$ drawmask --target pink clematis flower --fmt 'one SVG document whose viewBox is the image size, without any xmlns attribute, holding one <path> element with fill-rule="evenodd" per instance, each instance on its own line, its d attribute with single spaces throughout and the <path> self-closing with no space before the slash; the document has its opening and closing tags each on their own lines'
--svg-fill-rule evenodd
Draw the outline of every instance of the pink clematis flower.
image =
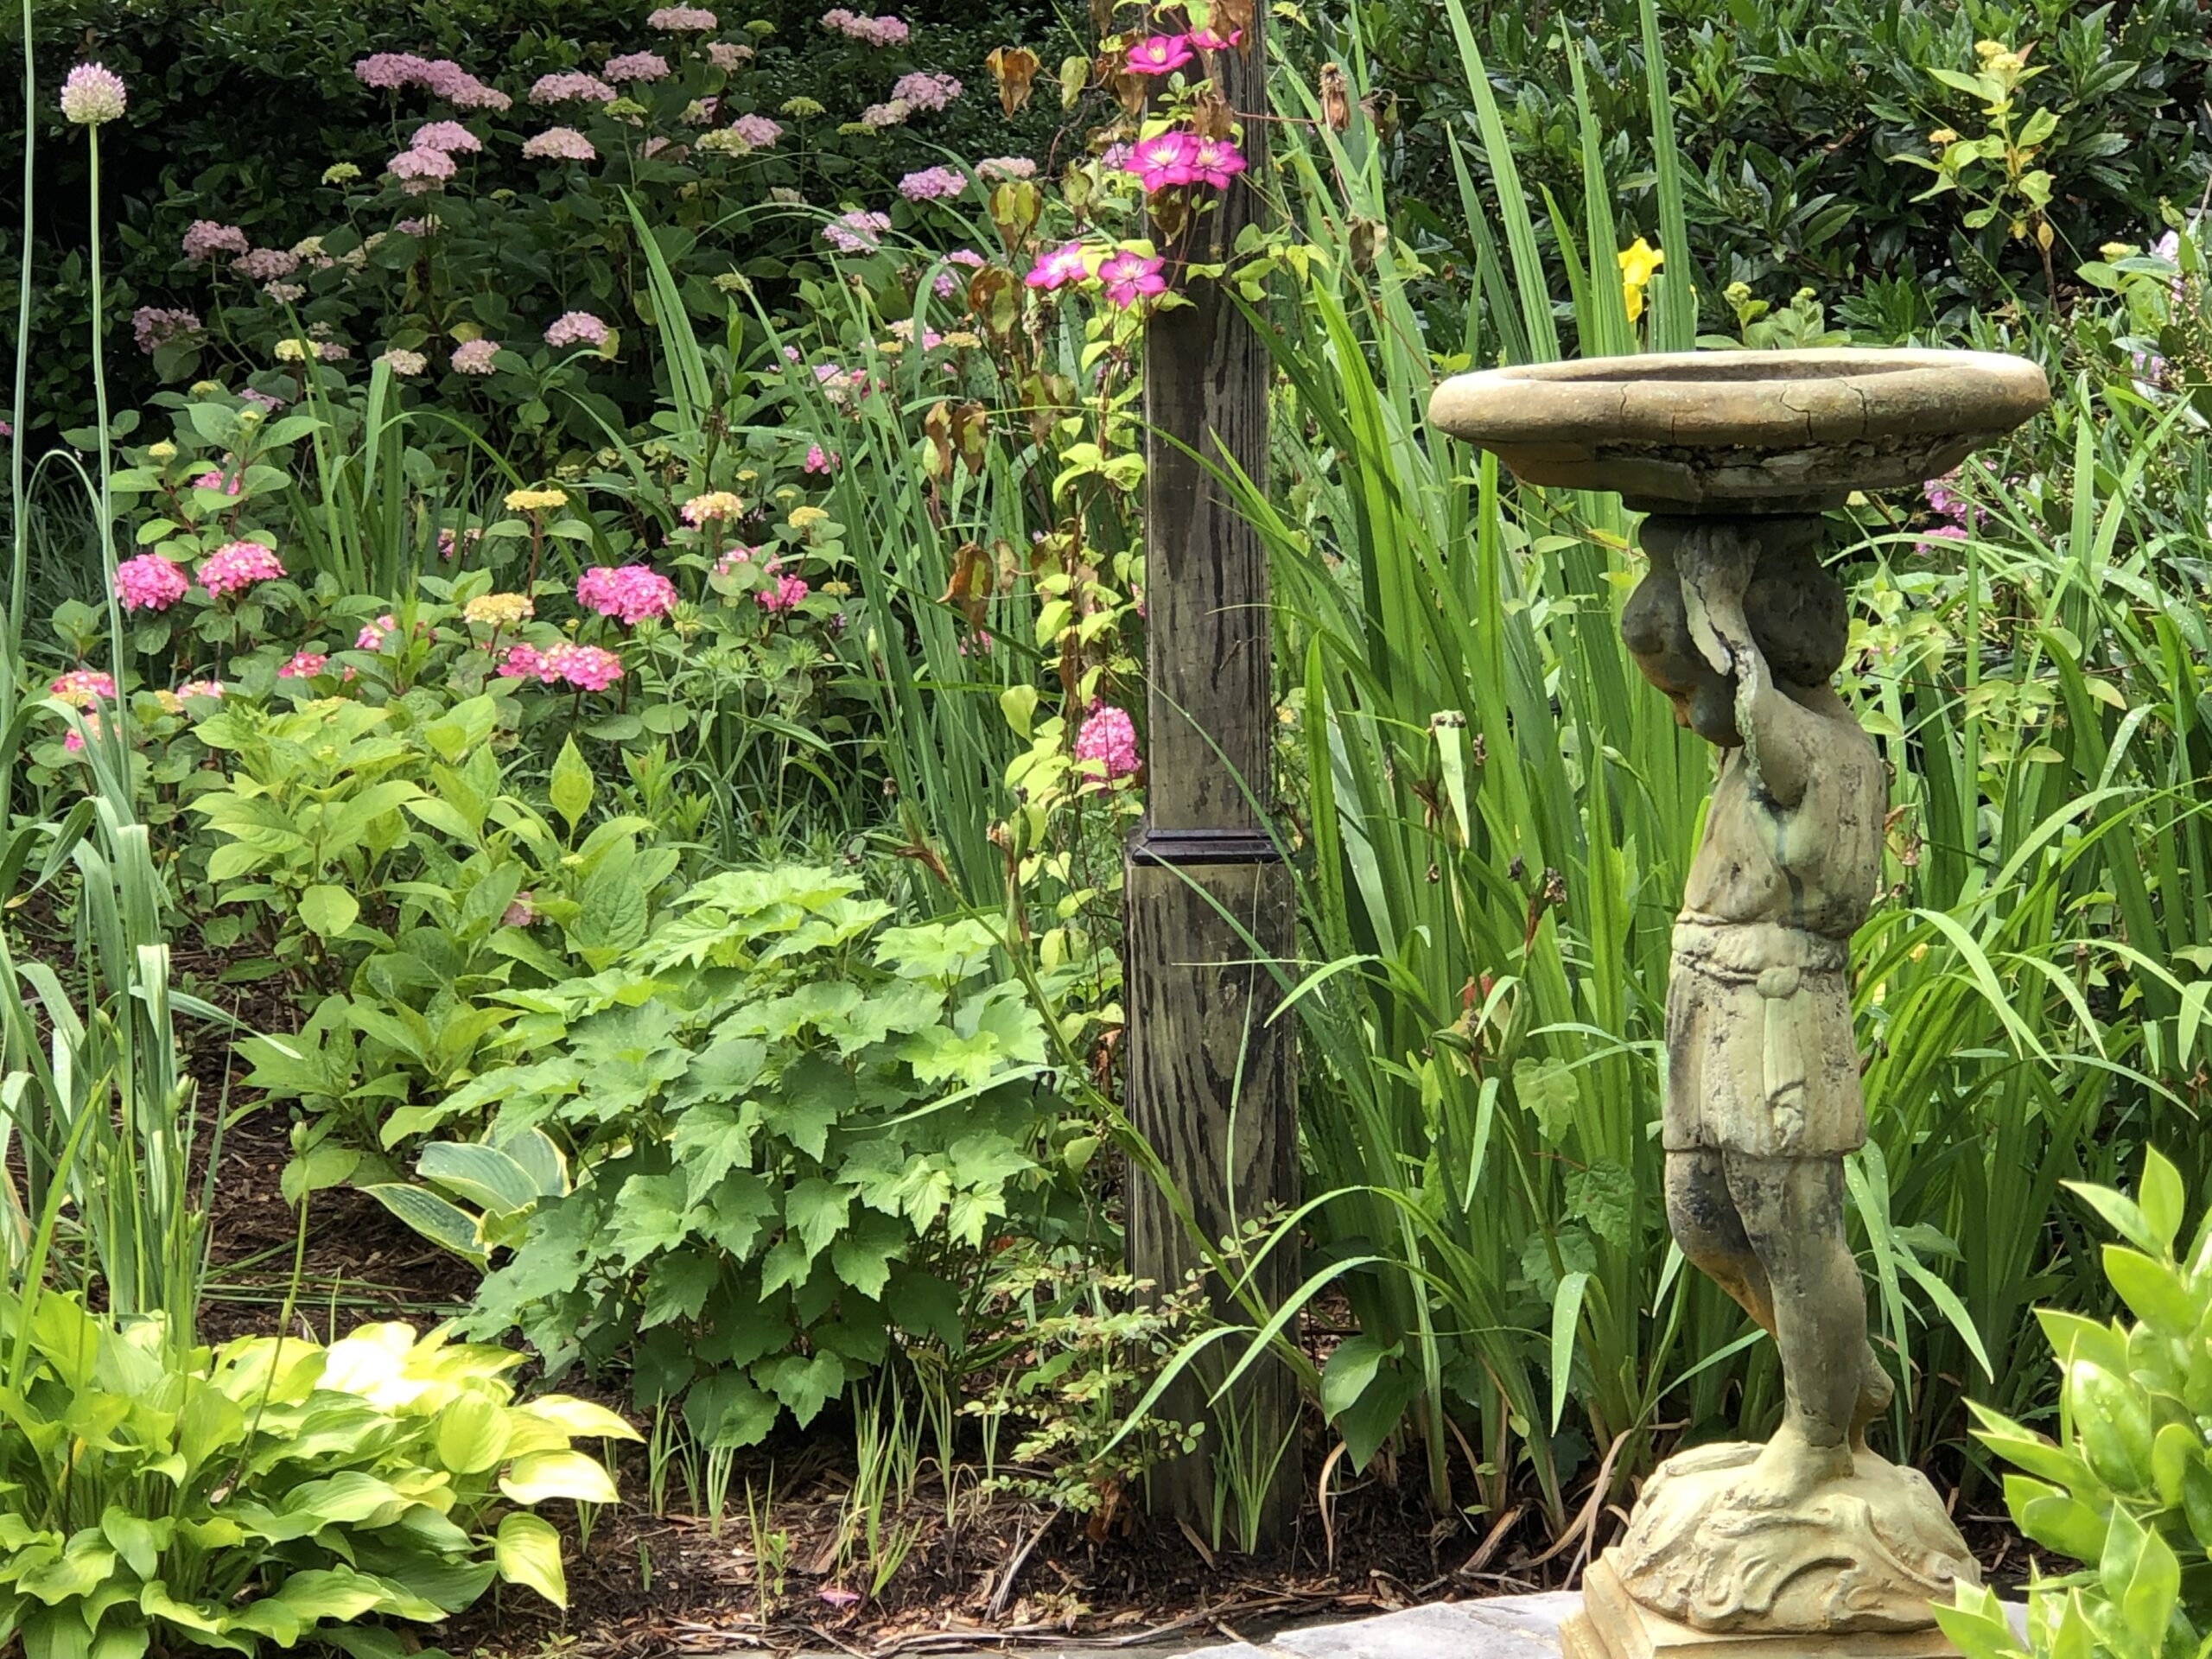
<svg viewBox="0 0 2212 1659">
<path fill-rule="evenodd" d="M 1193 144 L 1191 161 L 1192 181 L 1225 189 L 1236 175 L 1245 171 L 1248 164 L 1238 146 L 1230 141 L 1201 138 Z"/>
<path fill-rule="evenodd" d="M 1173 130 L 1134 144 L 1122 170 L 1136 176 L 1147 193 L 1156 193 L 1172 186 L 1190 183 L 1195 179 L 1195 163 L 1199 141 L 1188 131 Z"/>
<path fill-rule="evenodd" d="M 1107 298 L 1112 304 L 1123 308 L 1133 307 L 1141 300 L 1165 292 L 1168 285 L 1163 273 L 1164 259 L 1123 251 L 1111 257 L 1100 267 L 1099 276 L 1104 283 Z"/>
<path fill-rule="evenodd" d="M 1027 286 L 1042 290 L 1051 290 L 1086 281 L 1090 274 L 1082 242 L 1071 242 L 1056 250 L 1042 254 L 1024 279 Z"/>
<path fill-rule="evenodd" d="M 1209 28 L 1192 28 L 1185 38 L 1191 47 L 1202 50 L 1219 51 L 1235 48 L 1242 45 L 1244 35 L 1243 29 L 1232 29 L 1225 36 Z"/>
<path fill-rule="evenodd" d="M 1134 73 L 1149 75 L 1166 74 L 1192 62 L 1193 56 L 1189 35 L 1157 35 L 1142 41 L 1129 49 L 1127 66 Z"/>
</svg>

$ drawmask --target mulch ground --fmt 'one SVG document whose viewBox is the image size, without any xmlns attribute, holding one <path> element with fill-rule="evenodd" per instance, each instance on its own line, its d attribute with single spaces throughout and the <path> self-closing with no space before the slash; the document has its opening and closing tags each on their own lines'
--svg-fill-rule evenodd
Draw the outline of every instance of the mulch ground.
<svg viewBox="0 0 2212 1659">
<path fill-rule="evenodd" d="M 1559 1547 L 1531 1510 L 1499 1520 L 1434 1516 L 1411 1469 L 1402 1480 L 1385 1459 L 1357 1478 L 1337 1467 L 1325 1518 L 1317 1496 L 1327 1435 L 1314 1433 L 1303 1510 L 1290 1545 L 1266 1561 L 1214 1553 L 1198 1535 L 1128 1513 L 1105 1525 L 1004 1495 L 982 1495 L 965 1469 L 951 1503 L 936 1471 L 925 1472 L 904 1515 L 884 1523 L 911 1537 L 899 1566 L 877 1587 L 849 1515 L 855 1464 L 851 1424 L 830 1411 L 806 1435 L 787 1434 L 742 1454 L 730 1470 L 721 1517 L 708 1519 L 703 1496 L 669 1473 L 657 1514 L 645 1447 L 620 1447 L 619 1480 L 628 1501 L 580 1531 L 575 1516 L 551 1516 L 569 1536 L 570 1608 L 563 1614 L 524 1592 L 493 1595 L 438 1637 L 451 1652 L 513 1659 L 558 1652 L 588 1659 L 652 1659 L 690 1654 L 841 1652 L 873 1658 L 970 1651 L 1046 1651 L 1062 1645 L 1137 1647 L 1171 1637 L 1250 1639 L 1289 1623 L 1356 1618 L 1432 1601 L 1570 1587 L 1583 1560 L 1618 1535 L 1622 1512 L 1609 1509 Z M 294 1328 L 323 1339 L 367 1320 L 397 1319 L 423 1325 L 459 1310 L 473 1290 L 474 1271 L 423 1241 L 371 1198 L 345 1187 L 315 1193 L 302 1249 L 297 1214 L 277 1187 L 289 1150 L 289 1113 L 256 1106 L 219 1033 L 205 1033 L 191 1061 L 204 1107 L 227 1095 L 232 1121 L 217 1154 L 211 1294 L 202 1319 L 208 1340 L 272 1328 L 283 1312 L 299 1252 Z M 1961 1522 L 1996 1583 L 2024 1580 L 2029 1559 L 2002 1516 L 1968 1516 Z M 287 1017 L 285 998 L 274 991 L 239 995 L 238 1017 L 262 1030 Z"/>
</svg>

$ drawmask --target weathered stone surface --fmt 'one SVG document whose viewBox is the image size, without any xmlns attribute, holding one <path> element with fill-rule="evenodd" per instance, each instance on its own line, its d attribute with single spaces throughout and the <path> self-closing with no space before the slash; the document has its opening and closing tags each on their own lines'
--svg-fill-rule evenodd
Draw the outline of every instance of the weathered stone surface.
<svg viewBox="0 0 2212 1659">
<path fill-rule="evenodd" d="M 1580 1606 L 1580 1597 L 1572 1593 L 1551 1593 L 1431 1605 L 1349 1623 L 1314 1626 L 1283 1632 L 1265 1647 L 1236 1644 L 1199 1649 L 1188 1659 L 1554 1659 L 1559 1650 L 1558 1630 L 1564 1618 Z"/>
<path fill-rule="evenodd" d="M 1620 493 L 1635 507 L 1724 512 L 1803 511 L 1840 504 L 1851 492 L 1911 487 L 1953 468 L 1968 454 L 2048 407 L 2050 391 L 2042 370 L 2026 360 L 1995 353 L 1842 348 L 1810 351 L 1669 353 L 1509 367 L 1453 378 L 1434 393 L 1429 415 L 1439 429 L 1497 454 L 1518 477 L 1542 485 Z"/>
</svg>

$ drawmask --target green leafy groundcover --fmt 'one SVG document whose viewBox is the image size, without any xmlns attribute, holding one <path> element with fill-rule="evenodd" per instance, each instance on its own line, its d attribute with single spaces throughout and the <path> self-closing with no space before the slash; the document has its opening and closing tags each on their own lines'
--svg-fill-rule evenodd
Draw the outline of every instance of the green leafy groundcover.
<svg viewBox="0 0 2212 1659">
<path fill-rule="evenodd" d="M 175 1345 L 160 1321 L 109 1324 L 65 1295 L 0 1303 L 0 1650 L 19 1639 L 25 1659 L 133 1659 L 151 1650 L 201 1647 L 252 1654 L 265 1642 L 288 1648 L 313 1635 L 363 1659 L 404 1651 L 393 1631 L 359 1622 L 375 1615 L 433 1623 L 472 1605 L 497 1577 L 566 1604 L 558 1535 L 530 1506 L 550 1498 L 612 1503 L 615 1488 L 601 1463 L 570 1446 L 575 1436 L 638 1438 L 617 1414 L 580 1400 L 549 1395 L 517 1406 L 507 1375 L 523 1358 L 394 1324 L 367 1325 L 327 1347 L 295 1338 L 244 1338 L 216 1350 Z"/>
<path fill-rule="evenodd" d="M 551 1361 L 632 1359 L 642 1408 L 683 1397 L 686 1424 L 702 1442 L 728 1446 L 759 1441 L 786 1411 L 801 1426 L 887 1358 L 893 1336 L 959 1344 L 973 1261 L 1001 1236 L 1064 1239 L 1080 1222 L 1077 1174 L 1098 1145 L 1049 1087 L 1047 1029 L 1021 987 L 993 972 L 998 938 L 977 919 L 888 927 L 891 906 L 861 896 L 858 877 L 794 865 L 715 875 L 688 890 L 647 938 L 613 967 L 541 990 L 505 994 L 523 1015 L 505 1035 L 524 1061 L 486 1071 L 432 1107 L 400 1109 L 385 1121 L 386 1144 L 489 1109 L 481 1143 L 432 1145 L 417 1165 L 422 1184 L 371 1189 L 427 1236 L 480 1262 L 512 1249 L 482 1286 L 474 1324 L 484 1334 L 518 1327 Z"/>
</svg>

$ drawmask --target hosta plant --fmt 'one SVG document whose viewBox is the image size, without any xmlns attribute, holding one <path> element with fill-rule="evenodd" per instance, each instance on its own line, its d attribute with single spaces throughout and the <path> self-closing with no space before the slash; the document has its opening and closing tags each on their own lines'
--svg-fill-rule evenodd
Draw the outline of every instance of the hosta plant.
<svg viewBox="0 0 2212 1659">
<path fill-rule="evenodd" d="M 2018 1529 L 2037 1546 L 2084 1564 L 2079 1572 L 2039 1581 L 2030 1593 L 2029 1649 L 2063 1659 L 2195 1659 L 2212 1627 L 2212 1211 L 2201 1221 L 2184 1255 L 2176 1255 L 2186 1198 L 2175 1166 L 2152 1149 L 2136 1198 L 2088 1185 L 2075 1188 L 2126 1242 L 2104 1247 L 2104 1273 L 2134 1319 L 2100 1324 L 2075 1314 L 2044 1308 L 2039 1315 L 2061 1368 L 2059 1433 L 2056 1443 L 1980 1406 L 1978 1437 L 2018 1471 L 2005 1479 L 2005 1502 Z M 2023 1650 L 1992 1591 L 1961 1590 L 1958 1608 L 1936 1610 L 1944 1629 L 1969 1659 L 2015 1659 Z"/>
<path fill-rule="evenodd" d="M 524 1014 L 504 1033 L 518 1063 L 484 1072 L 433 1109 L 394 1116 L 388 1135 L 490 1114 L 484 1156 L 427 1150 L 416 1186 L 373 1189 L 397 1214 L 461 1255 L 498 1262 L 480 1291 L 474 1323 L 486 1332 L 518 1326 L 551 1362 L 605 1363 L 627 1353 L 643 1405 L 683 1401 L 688 1426 L 701 1441 L 728 1446 L 759 1440 L 786 1411 L 801 1426 L 887 1357 L 893 1338 L 959 1343 L 976 1256 L 1007 1235 L 1065 1239 L 1070 1179 L 1098 1143 L 1058 1112 L 1046 1075 L 1047 1031 L 1020 988 L 992 971 L 995 935 L 973 919 L 897 928 L 855 877 L 803 866 L 725 873 L 692 887 L 645 941 L 603 972 L 507 996 Z"/>
<path fill-rule="evenodd" d="M 0 1300 L 0 1652 L 19 1642 L 25 1659 L 121 1659 L 201 1648 L 249 1654 L 315 1637 L 361 1655 L 402 1651 L 395 1637 L 354 1624 L 377 1616 L 432 1624 L 474 1603 L 498 1578 L 565 1604 L 558 1535 L 531 1507 L 548 1499 L 612 1502 L 614 1487 L 601 1463 L 571 1446 L 576 1436 L 638 1438 L 618 1415 L 582 1401 L 551 1395 L 518 1404 L 508 1376 L 522 1357 L 393 1324 L 365 1326 L 327 1347 L 294 1337 L 240 1338 L 216 1350 L 178 1344 L 157 1319 L 117 1324 L 55 1293 Z"/>
</svg>

